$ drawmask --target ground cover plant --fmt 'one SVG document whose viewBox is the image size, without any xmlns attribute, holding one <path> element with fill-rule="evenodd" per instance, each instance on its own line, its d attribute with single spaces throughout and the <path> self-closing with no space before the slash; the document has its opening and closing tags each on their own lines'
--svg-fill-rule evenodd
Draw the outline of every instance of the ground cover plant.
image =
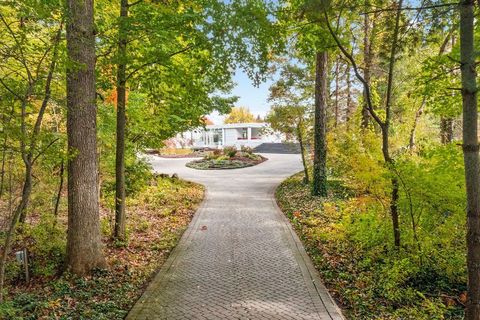
<svg viewBox="0 0 480 320">
<path fill-rule="evenodd" d="M 14 250 L 27 247 L 30 258 L 30 283 L 25 283 L 21 268 L 13 261 L 9 261 L 7 268 L 9 297 L 0 306 L 0 319 L 123 319 L 144 290 L 149 281 L 166 259 L 177 243 L 203 198 L 203 188 L 199 185 L 174 178 L 162 176 L 150 176 L 147 184 L 127 199 L 129 208 L 136 213 L 131 216 L 127 225 L 127 238 L 124 243 L 112 239 L 113 219 L 112 211 L 113 199 L 105 189 L 101 214 L 102 241 L 105 247 L 108 268 L 97 269 L 91 275 L 80 277 L 67 272 L 62 274 L 66 241 L 65 237 L 66 219 L 65 205 L 62 206 L 58 217 L 42 214 L 40 210 L 32 215 L 32 224 L 25 229 L 14 245 Z"/>
<path fill-rule="evenodd" d="M 399 249 L 394 247 L 391 223 L 387 216 L 389 171 L 378 163 L 361 156 L 358 148 L 363 148 L 354 136 L 344 135 L 342 140 L 331 143 L 330 171 L 327 197 L 312 196 L 310 186 L 304 183 L 302 172 L 283 182 L 276 191 L 277 202 L 292 223 L 330 291 L 343 308 L 348 319 L 463 319 L 463 309 L 466 302 L 465 217 L 463 213 L 465 197 L 462 174 L 463 164 L 460 150 L 453 145 L 425 149 L 418 157 L 407 153 L 396 162 L 397 175 L 402 182 L 399 204 L 402 220 L 400 227 L 403 244 Z"/>
<path fill-rule="evenodd" d="M 195 160 L 188 163 L 185 165 L 188 167 L 201 170 L 210 170 L 233 169 L 255 166 L 267 160 L 265 157 L 254 153 L 252 148 L 244 147 L 239 151 L 234 147 L 224 147 L 226 148 L 212 151 L 205 155 L 203 159 L 199 160 Z"/>
</svg>

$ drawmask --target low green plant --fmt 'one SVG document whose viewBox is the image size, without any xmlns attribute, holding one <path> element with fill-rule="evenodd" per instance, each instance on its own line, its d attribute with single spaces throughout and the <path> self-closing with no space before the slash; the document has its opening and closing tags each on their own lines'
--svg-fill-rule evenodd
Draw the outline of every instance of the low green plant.
<svg viewBox="0 0 480 320">
<path fill-rule="evenodd" d="M 234 146 L 227 146 L 223 148 L 223 153 L 230 158 L 231 158 L 235 157 L 238 151 L 236 147 Z"/>
<path fill-rule="evenodd" d="M 249 155 L 253 154 L 254 151 L 253 148 L 246 146 L 241 146 L 241 152 L 247 154 L 251 154 Z"/>
</svg>

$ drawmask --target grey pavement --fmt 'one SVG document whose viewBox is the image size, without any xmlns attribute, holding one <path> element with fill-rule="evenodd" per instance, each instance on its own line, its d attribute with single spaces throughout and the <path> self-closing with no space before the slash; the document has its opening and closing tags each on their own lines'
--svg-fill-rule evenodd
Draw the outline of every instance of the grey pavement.
<svg viewBox="0 0 480 320">
<path fill-rule="evenodd" d="M 324 287 L 304 249 L 287 220 L 279 210 L 274 199 L 274 188 L 285 178 L 301 170 L 300 155 L 284 154 L 267 154 L 269 160 L 257 166 L 242 169 L 201 171 L 185 167 L 185 163 L 192 159 L 167 159 L 151 156 L 150 161 L 158 173 L 176 173 L 182 178 L 206 185 L 206 197 L 180 242 L 129 314 L 126 319 L 271 319 L 343 319 L 340 311 Z"/>
</svg>

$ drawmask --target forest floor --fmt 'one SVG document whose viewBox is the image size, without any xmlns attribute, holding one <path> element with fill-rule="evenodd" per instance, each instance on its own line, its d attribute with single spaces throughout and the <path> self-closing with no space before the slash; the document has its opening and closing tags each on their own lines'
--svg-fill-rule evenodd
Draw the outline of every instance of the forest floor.
<svg viewBox="0 0 480 320">
<path fill-rule="evenodd" d="M 32 280 L 26 285 L 20 272 L 13 261 L 9 268 L 8 278 L 13 279 L 8 285 L 8 294 L 6 302 L 0 305 L 0 319 L 89 319 L 104 320 L 123 319 L 141 294 L 152 277 L 164 262 L 177 243 L 204 197 L 204 189 L 201 185 L 167 177 L 158 177 L 133 198 L 127 199 L 128 230 L 128 243 L 113 242 L 110 237 L 111 233 L 113 212 L 105 206 L 102 207 L 101 218 L 102 232 L 104 236 L 105 252 L 109 268 L 105 270 L 97 270 L 92 276 L 80 278 L 60 272 L 64 258 L 65 234 L 65 216 L 60 218 L 57 226 L 42 219 L 42 223 L 24 231 L 22 238 L 17 241 L 15 250 L 23 246 L 27 247 L 30 253 Z"/>
<path fill-rule="evenodd" d="M 354 220 L 343 219 L 344 211 L 349 206 L 361 207 L 361 201 L 368 201 L 368 194 L 362 197 L 345 188 L 339 180 L 329 181 L 329 196 L 324 199 L 310 195 L 310 186 L 303 183 L 303 172 L 286 179 L 276 190 L 277 203 L 289 219 L 300 238 L 326 286 L 337 302 L 341 305 L 345 315 L 349 319 L 463 319 L 463 309 L 466 298 L 464 284 L 448 281 L 444 275 L 433 272 L 425 260 L 420 266 L 415 263 L 417 257 L 406 249 L 394 250 L 388 247 L 388 237 L 379 245 L 372 245 L 367 238 L 355 238 L 348 230 L 358 228 L 362 220 L 360 216 Z M 376 230 L 370 230 L 370 238 L 375 237 Z"/>
</svg>

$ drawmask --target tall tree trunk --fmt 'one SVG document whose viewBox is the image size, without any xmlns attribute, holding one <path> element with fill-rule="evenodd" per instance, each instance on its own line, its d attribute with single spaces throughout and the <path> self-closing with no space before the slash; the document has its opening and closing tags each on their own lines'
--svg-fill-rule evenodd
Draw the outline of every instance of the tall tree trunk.
<svg viewBox="0 0 480 320">
<path fill-rule="evenodd" d="M 7 136 L 5 136 L 4 139 L 2 147 L 2 156 L 0 174 L 0 198 L 3 196 L 4 188 L 5 167 L 6 158 L 7 146 Z"/>
<path fill-rule="evenodd" d="M 126 26 L 128 14 L 128 0 L 121 0 L 119 36 L 118 43 L 119 60 L 117 74 L 117 117 L 116 140 L 116 185 L 115 208 L 115 217 L 114 238 L 121 240 L 125 240 L 126 236 L 125 189 L 125 138 L 126 116 L 126 57 L 127 43 Z"/>
<path fill-rule="evenodd" d="M 352 94 L 351 90 L 352 86 L 350 70 L 350 67 L 348 63 L 346 65 L 346 74 L 347 92 L 347 96 L 346 109 L 347 113 L 346 120 L 348 122 L 350 121 L 352 116 L 355 112 L 353 103 L 352 102 Z"/>
<path fill-rule="evenodd" d="M 474 0 L 461 0 L 460 5 L 460 42 L 461 64 L 462 95 L 463 105 L 463 149 L 465 169 L 467 204 L 467 256 L 468 278 L 468 299 L 466 307 L 466 320 L 476 320 L 480 319 L 480 199 L 479 195 L 480 179 L 480 166 L 478 136 L 478 124 L 477 91 L 474 40 Z"/>
<path fill-rule="evenodd" d="M 303 129 L 302 131 L 303 125 L 302 121 L 300 121 L 297 126 L 297 138 L 299 142 L 301 155 L 302 159 L 302 162 L 304 170 L 304 180 L 305 184 L 309 184 L 310 182 L 307 159 L 306 154 L 307 152 L 305 146 L 303 135 Z"/>
<path fill-rule="evenodd" d="M 59 185 L 55 202 L 54 212 L 54 216 L 57 217 L 58 215 L 60 202 L 63 188 L 64 180 L 64 160 L 62 160 L 60 165 L 59 178 Z"/>
<path fill-rule="evenodd" d="M 443 144 L 447 144 L 452 142 L 453 140 L 453 119 L 449 117 L 442 117 L 441 119 L 440 132 L 441 130 L 440 136 L 442 145 Z"/>
<path fill-rule="evenodd" d="M 403 2 L 403 0 L 400 0 L 397 9 L 391 49 L 389 61 L 389 67 L 387 85 L 387 89 L 385 107 L 386 114 L 384 123 L 381 127 L 382 133 L 382 140 L 383 144 L 382 148 L 385 162 L 391 171 L 395 164 L 393 159 L 390 154 L 389 147 L 389 132 L 391 120 L 392 109 L 393 89 L 395 65 L 399 34 L 401 13 Z M 400 237 L 399 216 L 398 211 L 399 187 L 399 183 L 397 178 L 394 174 L 390 181 L 392 186 L 390 210 L 392 222 L 395 248 L 401 245 Z"/>
<path fill-rule="evenodd" d="M 316 196 L 327 197 L 327 182 L 326 159 L 327 153 L 326 138 L 327 114 L 328 78 L 328 54 L 325 50 L 324 52 L 317 52 L 316 57 L 315 99 L 315 112 L 314 135 L 314 155 L 313 178 L 312 194 Z"/>
<path fill-rule="evenodd" d="M 339 120 L 339 92 L 340 82 L 339 78 L 340 68 L 340 64 L 339 59 L 337 59 L 335 67 L 335 114 L 335 121 L 334 123 L 336 128 L 338 126 Z"/>
<path fill-rule="evenodd" d="M 364 14 L 364 36 L 363 43 L 364 75 L 363 74 L 364 80 L 369 87 L 370 84 L 371 76 L 372 58 L 370 34 L 370 27 L 371 21 L 368 13 Z M 363 95 L 363 102 L 361 124 L 361 128 L 367 128 L 369 124 L 370 118 L 368 102 L 367 103 L 368 98 L 367 95 L 369 94 L 366 89 L 366 86 L 364 86 Z M 368 12 L 370 6 L 370 0 L 365 0 L 365 12 Z"/>
<path fill-rule="evenodd" d="M 67 244 L 67 268 L 76 274 L 83 275 L 88 273 L 93 269 L 105 265 L 100 234 L 98 187 L 97 183 L 98 179 L 96 121 L 95 52 L 95 45 L 94 12 L 93 0 L 67 0 L 68 19 L 67 28 L 67 52 L 70 64 L 67 70 L 67 123 L 68 149 L 71 156 L 68 162 L 68 221 Z"/>
</svg>

